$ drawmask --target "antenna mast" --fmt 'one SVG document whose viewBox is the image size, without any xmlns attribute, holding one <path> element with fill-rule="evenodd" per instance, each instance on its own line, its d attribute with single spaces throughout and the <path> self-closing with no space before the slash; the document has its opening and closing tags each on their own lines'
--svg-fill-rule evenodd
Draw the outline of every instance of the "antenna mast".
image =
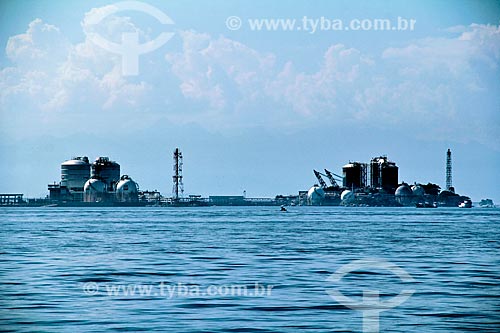
<svg viewBox="0 0 500 333">
<path fill-rule="evenodd" d="M 173 160 L 174 161 L 173 168 L 174 173 L 173 178 L 173 200 L 177 200 L 181 197 L 182 197 L 184 191 L 183 186 L 182 174 L 183 160 L 182 153 L 179 148 L 174 149 Z"/>
<path fill-rule="evenodd" d="M 451 150 L 449 149 L 447 150 L 446 167 L 446 190 L 451 191 L 453 192 L 452 179 L 452 167 Z"/>
</svg>

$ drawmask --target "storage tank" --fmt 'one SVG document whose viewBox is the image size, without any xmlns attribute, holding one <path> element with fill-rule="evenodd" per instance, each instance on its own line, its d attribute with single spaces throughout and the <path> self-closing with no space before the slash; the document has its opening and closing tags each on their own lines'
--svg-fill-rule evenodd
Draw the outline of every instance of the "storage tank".
<svg viewBox="0 0 500 333">
<path fill-rule="evenodd" d="M 405 183 L 403 183 L 396 189 L 395 194 L 395 198 L 397 202 L 403 205 L 409 205 L 412 203 L 413 199 L 413 193 L 409 185 Z"/>
<path fill-rule="evenodd" d="M 106 201 L 107 186 L 102 180 L 95 178 L 91 178 L 85 183 L 84 188 L 84 202 L 102 202 Z"/>
<path fill-rule="evenodd" d="M 116 187 L 116 197 L 117 201 L 122 202 L 138 202 L 138 187 L 137 183 L 132 180 L 128 175 L 123 175 L 118 183 Z"/>
<path fill-rule="evenodd" d="M 397 188 L 398 184 L 398 168 L 395 163 L 388 160 L 386 156 L 381 156 L 372 158 L 370 165 L 371 187 L 376 188 L 383 189 L 391 193 Z"/>
<path fill-rule="evenodd" d="M 120 166 L 117 162 L 112 161 L 107 157 L 98 157 L 92 165 L 92 177 L 98 178 L 107 185 L 107 191 L 113 191 L 116 189 L 116 185 L 120 179 Z"/>
<path fill-rule="evenodd" d="M 355 197 L 354 193 L 352 191 L 348 190 L 344 190 L 341 194 L 341 199 L 342 203 L 349 203 L 353 201 L 354 201 Z"/>
<path fill-rule="evenodd" d="M 325 193 L 323 189 L 316 185 L 312 187 L 308 190 L 307 197 L 307 203 L 310 205 L 320 205 L 323 201 L 325 197 Z"/>
<path fill-rule="evenodd" d="M 416 196 L 420 197 L 425 195 L 425 191 L 423 187 L 419 184 L 416 184 L 411 187 L 411 188 L 413 195 Z"/>
<path fill-rule="evenodd" d="M 358 188 L 365 187 L 366 181 L 366 164 L 357 162 L 351 162 L 343 167 L 343 186 L 349 188 Z"/>
<path fill-rule="evenodd" d="M 88 157 L 84 156 L 82 157 L 75 157 L 61 164 L 61 187 L 66 187 L 71 192 L 82 192 L 86 181 L 90 178 L 90 172 L 91 166 L 89 162 Z"/>
</svg>

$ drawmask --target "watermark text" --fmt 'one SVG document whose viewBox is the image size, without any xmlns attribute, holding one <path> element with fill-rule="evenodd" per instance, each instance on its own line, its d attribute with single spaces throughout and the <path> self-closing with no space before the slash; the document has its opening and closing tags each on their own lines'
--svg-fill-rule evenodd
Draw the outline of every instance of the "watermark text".
<svg viewBox="0 0 500 333">
<path fill-rule="evenodd" d="M 271 296 L 274 285 L 265 285 L 258 282 L 251 284 L 210 285 L 206 286 L 195 284 L 178 283 L 172 284 L 161 282 L 157 284 L 99 284 L 95 282 L 88 282 L 82 285 L 83 292 L 87 295 L 102 295 L 110 297 L 162 297 L 170 299 L 181 297 L 206 297 L 225 296 L 264 297 Z"/>
<path fill-rule="evenodd" d="M 268 31 L 303 32 L 311 34 L 326 31 L 415 31 L 416 20 L 412 18 L 406 18 L 399 16 L 395 19 L 379 18 L 367 19 L 353 19 L 349 20 L 333 19 L 323 16 L 316 18 L 305 16 L 299 19 L 293 18 L 251 18 L 244 20 L 237 16 L 229 16 L 226 20 L 226 28 L 234 31 L 243 28 L 253 31 Z"/>
</svg>

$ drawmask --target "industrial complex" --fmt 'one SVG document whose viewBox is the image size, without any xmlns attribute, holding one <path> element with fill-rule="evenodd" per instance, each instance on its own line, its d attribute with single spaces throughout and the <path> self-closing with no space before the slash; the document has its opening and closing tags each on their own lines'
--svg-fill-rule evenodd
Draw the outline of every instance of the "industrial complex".
<svg viewBox="0 0 500 333">
<path fill-rule="evenodd" d="M 76 204 L 80 203 L 97 204 L 130 205 L 139 205 L 139 186 L 127 175 L 120 175 L 120 165 L 106 157 L 99 157 L 91 164 L 86 156 L 81 157 L 75 157 L 61 164 L 61 181 L 58 183 L 49 184 L 48 187 L 49 194 L 48 198 L 52 204 Z"/>
<path fill-rule="evenodd" d="M 199 195 L 184 196 L 183 177 L 182 173 L 183 163 L 183 155 L 178 147 L 173 151 L 173 186 L 171 195 L 166 196 L 157 191 L 142 190 L 131 177 L 120 173 L 120 165 L 106 157 L 98 157 L 92 162 L 85 156 L 76 157 L 61 163 L 61 180 L 48 185 L 48 196 L 43 199 L 23 199 L 23 194 L 0 194 L 0 205 L 20 206 L 25 205 L 74 206 L 250 206 L 283 205 L 297 206 L 302 205 L 327 206 L 383 206 L 387 207 L 410 206 L 425 208 L 434 208 L 439 206 L 452 207 L 468 207 L 472 205 L 469 197 L 457 194 L 452 184 L 452 158 L 450 148 L 446 153 L 446 187 L 442 190 L 439 185 L 431 183 L 423 184 L 417 183 L 409 184 L 399 181 L 398 175 L 399 169 L 395 162 L 390 160 L 385 155 L 374 157 L 368 162 L 350 161 L 342 167 L 342 176 L 327 169 L 323 172 L 312 170 L 317 181 L 307 190 L 301 190 L 295 195 L 278 195 L 273 198 L 248 198 L 244 196 L 210 196 L 205 198 Z"/>
<path fill-rule="evenodd" d="M 357 206 L 414 206 L 424 208 L 432 208 L 440 206 L 453 207 L 458 207 L 462 204 L 468 205 L 470 201 L 469 197 L 458 195 L 452 185 L 452 167 L 451 152 L 448 148 L 446 156 L 446 188 L 442 191 L 439 185 L 430 183 L 424 184 L 415 183 L 411 185 L 398 181 L 398 167 L 395 162 L 391 161 L 385 155 L 372 158 L 369 163 L 357 162 L 350 162 L 342 167 L 342 176 L 337 175 L 326 169 L 324 174 L 313 169 L 318 182 L 307 191 L 299 191 L 298 204 L 305 205 L 334 205 Z M 326 183 L 323 177 L 329 179 L 330 185 Z M 342 187 L 337 183 L 341 181 Z"/>
</svg>

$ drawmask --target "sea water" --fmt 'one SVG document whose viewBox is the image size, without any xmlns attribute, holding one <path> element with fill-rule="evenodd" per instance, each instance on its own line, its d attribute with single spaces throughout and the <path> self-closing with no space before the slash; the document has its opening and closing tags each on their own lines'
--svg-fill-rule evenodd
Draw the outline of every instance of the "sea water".
<svg viewBox="0 0 500 333">
<path fill-rule="evenodd" d="M 289 207 L 287 212 L 280 212 L 278 207 L 205 207 L 193 208 L 0 208 L 0 332 L 118 332 L 122 331 L 201 332 L 363 332 L 363 314 L 371 308 L 366 304 L 393 300 L 405 290 L 411 290 L 411 296 L 395 307 L 378 309 L 378 320 L 371 329 L 383 332 L 443 332 L 500 331 L 500 209 L 451 209 L 308 207 Z M 334 297 L 332 291 L 346 297 L 352 304 Z"/>
</svg>

